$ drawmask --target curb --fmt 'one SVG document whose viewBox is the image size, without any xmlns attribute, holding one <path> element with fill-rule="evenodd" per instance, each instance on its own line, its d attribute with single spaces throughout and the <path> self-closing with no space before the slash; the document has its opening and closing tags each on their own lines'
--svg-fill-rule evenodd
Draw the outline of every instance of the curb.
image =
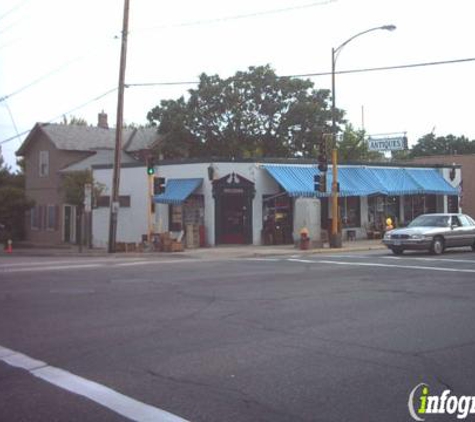
<svg viewBox="0 0 475 422">
<path fill-rule="evenodd" d="M 103 250 L 78 252 L 77 250 L 71 250 L 23 248 L 18 249 L 12 253 L 0 253 L 0 257 L 60 257 L 83 258 L 106 258 L 123 259 L 153 257 L 157 258 L 196 259 L 207 259 L 210 257 L 204 255 L 213 255 L 214 260 L 220 259 L 239 258 L 266 257 L 272 257 L 288 255 L 339 254 L 340 253 L 357 252 L 387 249 L 383 244 L 366 245 L 337 248 L 319 248 L 304 250 L 296 248 L 276 250 L 277 249 L 267 250 L 264 247 L 257 247 L 253 250 L 231 250 L 227 251 L 223 249 L 219 250 L 220 253 L 213 254 L 213 248 L 208 248 L 202 250 L 198 249 L 194 252 L 189 251 L 172 253 L 160 252 L 118 252 L 111 254 Z M 257 250 L 258 248 L 262 248 L 262 250 Z"/>
</svg>

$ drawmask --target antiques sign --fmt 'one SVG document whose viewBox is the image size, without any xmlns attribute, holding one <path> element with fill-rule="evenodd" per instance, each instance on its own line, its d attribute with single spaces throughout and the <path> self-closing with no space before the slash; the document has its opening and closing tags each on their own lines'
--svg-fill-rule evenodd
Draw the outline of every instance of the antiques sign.
<svg viewBox="0 0 475 422">
<path fill-rule="evenodd" d="M 394 151 L 403 150 L 407 149 L 407 137 L 403 137 L 377 138 L 368 138 L 368 146 L 370 151 L 381 151 L 379 152 L 388 151 Z"/>
</svg>

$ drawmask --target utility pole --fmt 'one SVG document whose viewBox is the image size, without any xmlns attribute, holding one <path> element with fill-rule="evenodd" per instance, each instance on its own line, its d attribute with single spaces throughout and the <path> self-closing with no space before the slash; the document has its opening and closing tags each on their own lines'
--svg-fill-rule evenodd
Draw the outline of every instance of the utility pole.
<svg viewBox="0 0 475 422">
<path fill-rule="evenodd" d="M 123 116 L 124 102 L 125 76 L 126 63 L 127 45 L 129 10 L 129 0 L 124 0 L 124 5 L 123 24 L 120 63 L 118 92 L 117 117 L 115 139 L 115 145 L 113 169 L 112 192 L 110 204 L 109 238 L 108 247 L 108 252 L 113 253 L 115 252 L 119 205 L 119 195 L 120 173 L 121 161 L 122 139 Z"/>
</svg>

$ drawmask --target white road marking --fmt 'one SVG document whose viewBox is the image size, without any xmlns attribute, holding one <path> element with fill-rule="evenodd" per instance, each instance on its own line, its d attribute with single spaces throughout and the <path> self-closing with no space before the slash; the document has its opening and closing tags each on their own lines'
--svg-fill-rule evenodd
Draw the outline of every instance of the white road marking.
<svg viewBox="0 0 475 422">
<path fill-rule="evenodd" d="M 142 259 L 126 262 L 120 262 L 108 260 L 109 261 L 100 261 L 97 263 L 93 263 L 89 264 L 90 261 L 85 261 L 84 263 L 72 265 L 64 265 L 64 262 L 60 261 L 56 261 L 57 265 L 24 267 L 20 268 L 17 267 L 11 268 L 7 266 L 0 267 L 0 273 L 19 273 L 24 272 L 57 271 L 75 269 L 82 269 L 106 267 L 112 268 L 117 267 L 122 267 L 146 265 L 177 264 L 196 262 L 204 262 L 208 260 L 186 259 L 153 260 Z"/>
<path fill-rule="evenodd" d="M 104 264 L 84 264 L 80 265 L 62 265 L 42 267 L 17 268 L 12 269 L 8 268 L 2 269 L 1 273 L 8 273 L 31 272 L 50 271 L 63 270 L 92 268 L 96 268 L 104 266 Z"/>
<path fill-rule="evenodd" d="M 106 259 L 95 259 L 81 258 L 79 259 L 71 260 L 37 261 L 32 261 L 17 263 L 19 262 L 13 263 L 0 263 L 0 268 L 4 267 L 8 268 L 13 267 L 22 267 L 37 266 L 58 265 L 73 264 L 77 264 L 81 262 L 82 259 L 84 263 L 100 263 L 111 262 L 112 258 Z"/>
<path fill-rule="evenodd" d="M 64 370 L 50 366 L 44 362 L 33 359 L 28 356 L 0 346 L 0 360 L 14 367 L 20 368 L 41 379 L 67 391 L 83 396 L 131 420 L 141 422 L 187 422 L 186 420 L 163 410 L 133 399 L 105 386 L 78 376 Z"/>
<path fill-rule="evenodd" d="M 411 269 L 415 270 L 434 271 L 450 272 L 469 273 L 475 273 L 475 269 L 463 269 L 443 267 L 419 266 L 406 265 L 392 264 L 385 264 L 377 263 L 341 261 L 325 260 L 304 260 L 288 259 L 288 261 L 295 262 L 336 265 L 357 266 L 373 267 L 396 268 Z"/>
<path fill-rule="evenodd" d="M 415 260 L 430 261 L 443 262 L 451 263 L 449 262 L 460 263 L 468 263 L 475 264 L 475 260 L 452 259 L 431 258 L 429 257 L 415 257 L 411 256 L 406 258 L 406 259 Z M 383 256 L 383 258 L 388 259 L 398 260 L 405 259 L 404 257 L 388 256 Z"/>
</svg>

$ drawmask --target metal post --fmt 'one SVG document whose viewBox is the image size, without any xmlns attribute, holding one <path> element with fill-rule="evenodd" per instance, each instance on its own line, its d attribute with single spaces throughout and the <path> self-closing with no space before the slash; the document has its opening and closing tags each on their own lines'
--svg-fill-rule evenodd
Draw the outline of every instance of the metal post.
<svg viewBox="0 0 475 422">
<path fill-rule="evenodd" d="M 336 102 L 335 79 L 335 49 L 332 47 L 332 108 L 331 112 L 332 120 L 332 179 L 331 193 L 332 203 L 332 220 L 330 240 L 330 247 L 335 248 L 342 247 L 341 236 L 338 232 L 338 218 L 339 214 L 338 205 L 338 180 L 337 143 L 336 134 L 337 130 L 336 125 Z"/>
<path fill-rule="evenodd" d="M 153 223 L 152 220 L 152 206 L 153 186 L 153 182 L 154 176 L 153 174 L 151 175 L 147 175 L 148 181 L 148 199 L 147 203 L 148 209 L 147 216 L 148 228 L 147 239 L 150 246 L 152 242 Z"/>
<path fill-rule="evenodd" d="M 333 140 L 332 163 L 333 174 L 332 191 L 332 223 L 330 239 L 330 247 L 338 248 L 342 246 L 342 241 L 341 234 L 338 230 L 338 221 L 339 217 L 338 196 L 337 146 L 336 137 L 337 132 L 336 121 L 336 103 L 335 80 L 335 70 L 337 57 L 343 47 L 356 38 L 373 31 L 380 30 L 385 30 L 392 31 L 397 28 L 393 25 L 386 25 L 378 27 L 372 28 L 356 34 L 348 39 L 337 48 L 332 48 L 332 73 L 332 107 L 331 111 L 332 121 L 332 136 Z"/>
<path fill-rule="evenodd" d="M 129 0 L 124 0 L 124 6 L 123 25 L 120 64 L 118 94 L 117 115 L 114 158 L 113 169 L 112 192 L 110 204 L 110 217 L 109 232 L 108 253 L 115 253 L 118 216 L 118 211 L 120 175 L 122 140 L 123 114 L 124 102 L 125 75 L 127 46 L 129 11 Z"/>
</svg>

